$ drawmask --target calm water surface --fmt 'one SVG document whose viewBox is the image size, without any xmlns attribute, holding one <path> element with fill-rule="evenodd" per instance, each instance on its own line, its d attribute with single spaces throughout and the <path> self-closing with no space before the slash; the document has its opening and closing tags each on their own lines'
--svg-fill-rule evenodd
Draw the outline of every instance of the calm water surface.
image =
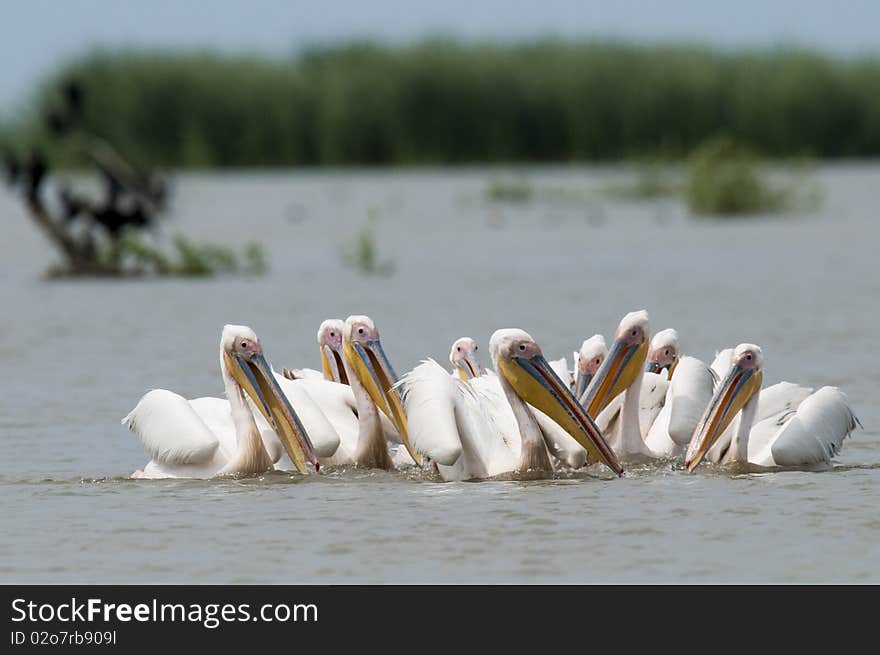
<svg viewBox="0 0 880 655">
<path fill-rule="evenodd" d="M 880 462 L 877 337 L 880 322 L 877 206 L 880 165 L 839 166 L 819 170 L 826 197 L 822 210 L 810 216 L 713 222 L 694 221 L 675 200 L 635 204 L 580 196 L 621 172 L 595 169 L 543 169 L 526 172 L 537 187 L 576 190 L 519 207 L 488 206 L 480 199 L 491 170 L 183 175 L 176 179 L 173 212 L 163 230 L 230 244 L 259 239 L 267 248 L 272 271 L 260 279 L 44 282 L 40 277 L 52 257 L 49 248 L 6 190 L 0 191 L 0 300 L 2 304 L 0 432 L 0 582 L 301 582 L 880 581 Z M 557 480 L 444 483 L 416 474 L 339 470 L 305 479 L 277 473 L 255 481 L 131 481 L 125 477 L 147 461 L 137 439 L 118 423 L 148 388 L 166 387 L 190 397 L 222 394 L 217 351 L 223 323 L 247 323 L 255 328 L 275 366 L 318 366 L 315 330 L 322 318 L 366 312 L 375 318 L 391 361 L 403 372 L 428 355 L 444 361 L 453 338 L 469 334 L 485 344 L 494 328 L 517 326 L 530 331 L 552 357 L 568 353 L 595 331 L 609 335 L 624 312 L 647 307 L 654 328 L 677 327 L 686 353 L 709 359 L 718 348 L 750 340 L 765 348 L 765 380 L 840 385 L 866 428 L 854 433 L 831 471 L 738 475 L 706 466 L 690 476 L 670 464 L 632 470 L 619 481 L 597 471 L 561 474 Z M 380 258 L 395 267 L 390 276 L 369 277 L 344 266 L 339 247 L 364 225 L 368 210 L 376 214 L 375 233 Z"/>
</svg>

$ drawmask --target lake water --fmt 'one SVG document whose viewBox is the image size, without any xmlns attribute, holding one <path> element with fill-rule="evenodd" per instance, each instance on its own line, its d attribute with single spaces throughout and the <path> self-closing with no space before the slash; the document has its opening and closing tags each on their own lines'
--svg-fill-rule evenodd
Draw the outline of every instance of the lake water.
<svg viewBox="0 0 880 655">
<path fill-rule="evenodd" d="M 623 174 L 615 169 L 549 168 L 525 171 L 536 188 L 572 191 L 539 194 L 539 201 L 519 206 L 488 205 L 481 197 L 493 170 L 459 170 L 300 172 L 183 175 L 175 178 L 173 207 L 163 231 L 232 244 L 255 240 L 265 244 L 271 267 L 266 277 L 249 279 L 46 282 L 40 276 L 55 255 L 6 189 L 0 191 L 0 300 L 2 304 L 0 427 L 0 582 L 202 583 L 493 582 L 880 581 L 880 409 L 880 359 L 876 356 L 880 302 L 878 193 L 880 165 L 835 165 L 817 171 L 826 196 L 822 209 L 808 216 L 712 222 L 695 220 L 674 200 L 639 203 L 602 200 L 583 193 Z M 321 319 L 365 312 L 375 319 L 393 366 L 402 373 L 427 355 L 444 362 L 453 339 L 473 335 L 484 347 L 496 327 L 524 327 L 552 357 L 568 354 L 595 331 L 609 336 L 624 312 L 648 308 L 654 329 L 677 327 L 683 352 L 707 359 L 719 348 L 750 340 L 765 349 L 765 380 L 841 386 L 865 427 L 852 435 L 831 471 L 733 475 L 704 465 L 692 476 L 668 465 L 635 469 L 619 480 L 590 472 L 566 473 L 555 480 L 440 483 L 429 476 L 373 471 L 335 471 L 306 479 L 283 474 L 238 481 L 131 481 L 127 476 L 148 461 L 137 438 L 118 423 L 147 389 L 164 386 L 190 397 L 222 394 L 217 348 L 224 323 L 246 323 L 255 329 L 275 366 L 318 366 L 315 332 Z M 344 266 L 339 246 L 360 229 L 373 211 L 377 248 L 395 270 L 388 276 L 368 276 Z"/>
</svg>

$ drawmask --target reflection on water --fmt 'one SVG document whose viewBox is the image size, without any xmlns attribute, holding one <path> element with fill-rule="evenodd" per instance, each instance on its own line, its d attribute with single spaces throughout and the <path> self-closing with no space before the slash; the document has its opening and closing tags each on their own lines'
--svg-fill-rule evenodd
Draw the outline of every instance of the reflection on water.
<svg viewBox="0 0 880 655">
<path fill-rule="evenodd" d="M 0 359 L 5 365 L 0 428 L 5 453 L 0 465 L 0 581 L 9 582 L 711 581 L 880 581 L 876 497 L 880 476 L 875 343 L 880 282 L 874 258 L 880 230 L 874 213 L 880 167 L 839 165 L 821 171 L 827 204 L 817 216 L 710 223 L 689 219 L 674 201 L 645 205 L 599 201 L 487 207 L 480 198 L 490 173 L 485 171 L 359 172 L 181 176 L 168 230 L 230 243 L 258 238 L 268 247 L 273 270 L 263 279 L 42 282 L 49 249 L 10 196 L 1 194 L 0 297 L 4 306 Z M 427 355 L 444 362 L 451 341 L 467 333 L 485 344 L 494 328 L 516 326 L 529 330 L 551 357 L 569 353 L 592 332 L 610 333 L 625 311 L 648 308 L 654 328 L 677 327 L 685 353 L 708 358 L 719 348 L 750 340 L 764 347 L 766 383 L 782 380 L 842 386 L 863 423 L 829 472 L 740 473 L 706 465 L 690 476 L 672 462 L 634 468 L 620 481 L 598 470 L 562 472 L 554 480 L 439 483 L 430 474 L 337 469 L 309 479 L 277 473 L 258 479 L 210 481 L 131 481 L 124 477 L 147 460 L 137 440 L 118 423 L 146 389 L 165 386 L 190 397 L 222 394 L 217 350 L 223 323 L 253 325 L 275 366 L 319 366 L 314 332 L 323 318 L 366 312 L 375 318 L 395 369 L 406 371 Z M 344 267 L 338 249 L 364 225 L 369 210 L 377 216 L 374 228 L 379 257 L 394 262 L 394 275 L 374 278 Z M 546 169 L 529 173 L 538 185 L 583 189 L 602 184 L 614 171 Z"/>
</svg>

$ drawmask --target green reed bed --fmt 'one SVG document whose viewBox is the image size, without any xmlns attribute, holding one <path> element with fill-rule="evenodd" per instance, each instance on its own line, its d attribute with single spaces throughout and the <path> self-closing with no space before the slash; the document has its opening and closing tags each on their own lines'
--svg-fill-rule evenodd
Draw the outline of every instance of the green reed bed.
<svg viewBox="0 0 880 655">
<path fill-rule="evenodd" d="M 719 51 L 697 46 L 643 46 L 620 43 L 546 41 L 500 45 L 435 40 L 399 47 L 358 44 L 311 50 L 286 60 L 183 52 L 94 51 L 62 68 L 42 85 L 29 110 L 10 118 L 0 136 L 8 143 L 31 143 L 45 130 L 35 119 L 63 81 L 75 76 L 88 92 L 83 115 L 87 129 L 105 137 L 145 165 L 204 167 L 495 162 L 592 161 L 672 156 L 680 159 L 719 133 L 752 145 L 765 156 L 864 157 L 880 155 L 880 60 L 871 57 L 837 58 L 802 50 Z M 51 153 L 56 160 L 77 165 L 73 152 L 57 149 Z"/>
</svg>

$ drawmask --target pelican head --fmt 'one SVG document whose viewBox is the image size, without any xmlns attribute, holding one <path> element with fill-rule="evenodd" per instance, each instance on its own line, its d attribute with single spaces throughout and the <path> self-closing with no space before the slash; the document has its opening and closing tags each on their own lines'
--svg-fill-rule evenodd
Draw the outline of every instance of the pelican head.
<svg viewBox="0 0 880 655">
<path fill-rule="evenodd" d="M 578 355 L 574 395 L 577 399 L 583 395 L 592 379 L 606 357 L 608 350 L 604 337 L 602 335 L 596 334 L 583 342 Z"/>
<path fill-rule="evenodd" d="M 626 390 L 643 371 L 648 349 L 649 319 L 646 310 L 628 313 L 621 321 L 615 334 L 614 340 L 607 356 L 599 368 L 580 400 L 589 415 L 595 417 L 618 395 Z"/>
<path fill-rule="evenodd" d="M 761 348 L 754 344 L 744 343 L 739 345 L 733 350 L 728 371 L 724 379 L 718 386 L 694 432 L 686 454 L 685 465 L 688 471 L 692 471 L 700 462 L 706 453 L 731 422 L 734 417 L 761 388 L 763 359 Z"/>
<path fill-rule="evenodd" d="M 646 371 L 659 374 L 665 369 L 667 370 L 668 380 L 672 378 L 674 370 L 679 361 L 678 344 L 678 338 L 676 330 L 669 328 L 656 333 L 652 339 L 647 359 Z"/>
<path fill-rule="evenodd" d="M 384 352 L 378 331 L 369 316 L 354 315 L 347 318 L 343 327 L 342 347 L 345 360 L 351 367 L 351 371 L 366 390 L 373 402 L 396 426 L 411 457 L 417 464 L 421 464 L 421 458 L 412 448 L 408 435 L 406 417 L 401 397 L 397 388 L 398 378 Z"/>
<path fill-rule="evenodd" d="M 566 384 L 555 374 L 543 355 L 540 347 L 529 334 L 519 329 L 500 329 L 493 334 L 490 341 L 490 353 L 494 366 L 521 399 L 549 416 L 576 440 L 596 459 L 604 463 L 619 475 L 623 474 L 623 468 L 614 453 L 603 438 L 599 429 L 577 401 Z"/>
<path fill-rule="evenodd" d="M 452 346 L 449 357 L 450 361 L 458 373 L 461 379 L 466 380 L 478 377 L 484 373 L 484 371 L 477 355 L 478 346 L 474 339 L 467 337 L 462 337 L 455 341 Z"/>
<path fill-rule="evenodd" d="M 301 473 L 307 473 L 306 461 L 311 462 L 317 471 L 320 467 L 314 448 L 303 425 L 278 384 L 264 355 L 262 346 L 255 332 L 247 326 L 225 325 L 221 337 L 221 357 L 224 370 L 250 398 L 269 424 L 273 427 L 291 459 Z"/>
<path fill-rule="evenodd" d="M 324 373 L 325 379 L 344 384 L 349 384 L 342 357 L 342 343 L 344 323 L 341 319 L 327 319 L 321 323 L 317 336 L 319 347 L 321 351 L 322 368 Z"/>
</svg>

